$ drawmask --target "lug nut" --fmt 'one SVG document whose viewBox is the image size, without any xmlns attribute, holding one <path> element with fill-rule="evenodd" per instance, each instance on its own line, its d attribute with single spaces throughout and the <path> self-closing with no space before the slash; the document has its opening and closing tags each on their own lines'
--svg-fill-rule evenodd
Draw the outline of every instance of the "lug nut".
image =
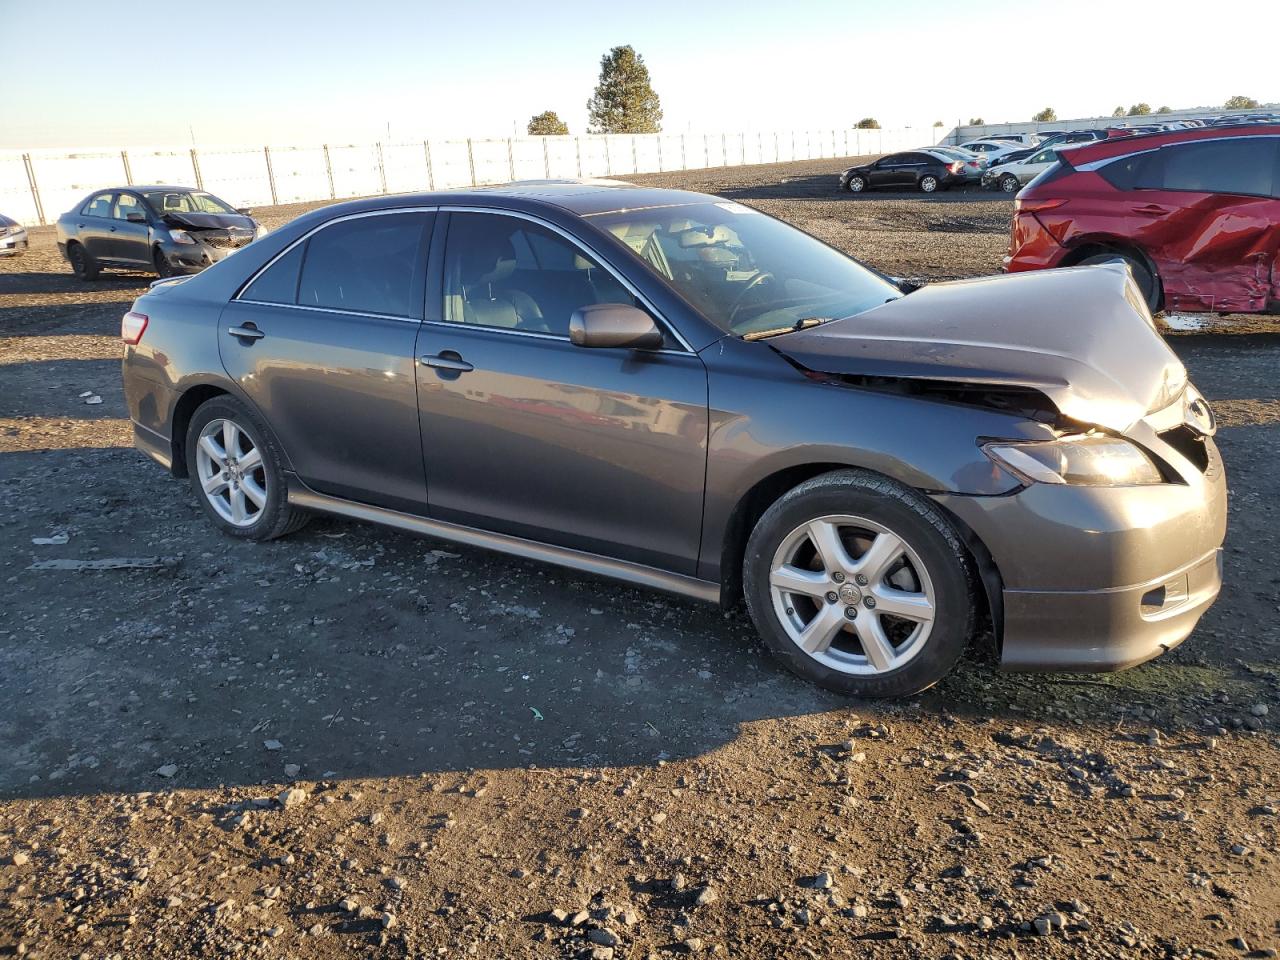
<svg viewBox="0 0 1280 960">
<path fill-rule="evenodd" d="M 852 620 L 856 619 L 857 613 L 857 608 L 853 606 L 845 607 L 844 615 L 847 619 Z"/>
<path fill-rule="evenodd" d="M 876 599 L 872 596 L 865 596 L 864 599 L 864 605 L 869 609 L 875 608 L 876 604 Z"/>
<path fill-rule="evenodd" d="M 830 603 L 835 603 L 838 599 L 838 595 L 833 591 L 831 592 L 827 592 L 825 596 L 826 600 Z"/>
<path fill-rule="evenodd" d="M 837 571 L 832 574 L 832 579 L 837 583 L 841 583 L 845 581 L 845 576 L 841 571 Z"/>
<path fill-rule="evenodd" d="M 868 578 L 863 574 L 858 574 L 855 578 L 856 583 L 860 586 L 864 586 L 868 584 Z"/>
</svg>

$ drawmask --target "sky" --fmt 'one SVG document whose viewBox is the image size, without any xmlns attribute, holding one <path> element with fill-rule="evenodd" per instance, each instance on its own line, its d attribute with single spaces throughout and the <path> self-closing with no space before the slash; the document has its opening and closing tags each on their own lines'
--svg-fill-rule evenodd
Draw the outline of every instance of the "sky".
<svg viewBox="0 0 1280 960">
<path fill-rule="evenodd" d="M 1280 9 L 1273 0 L 1216 0 L 1211 17 L 1190 0 L 1013 0 L 1008 18 L 987 2 L 851 0 L 720 0 L 652 0 L 631 4 L 573 0 L 460 0 L 450 3 L 397 0 L 221 0 L 163 5 L 122 0 L 0 0 L 5 71 L 0 91 L 0 149 L 88 146 L 351 143 L 387 139 L 510 136 L 541 110 L 555 110 L 575 133 L 586 133 L 586 105 L 609 47 L 630 43 L 645 58 L 670 131 L 774 131 L 842 128 L 870 115 L 886 127 L 951 125 L 979 115 L 989 122 L 1025 120 L 1047 105 L 1063 119 L 1103 114 L 1140 101 L 1177 108 L 1220 105 L 1234 93 L 1280 102 L 1280 74 L 1268 49 L 1243 41 L 1278 33 Z"/>
</svg>

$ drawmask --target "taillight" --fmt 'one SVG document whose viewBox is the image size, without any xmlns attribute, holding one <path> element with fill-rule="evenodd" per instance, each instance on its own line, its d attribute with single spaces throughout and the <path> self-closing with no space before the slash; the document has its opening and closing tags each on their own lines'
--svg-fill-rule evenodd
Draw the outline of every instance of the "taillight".
<svg viewBox="0 0 1280 960">
<path fill-rule="evenodd" d="M 1015 212 L 1040 212 L 1056 208 L 1065 204 L 1067 200 L 1063 198 L 1055 199 L 1025 199 L 1015 200 Z"/>
<path fill-rule="evenodd" d="M 126 344 L 135 345 L 140 342 L 149 322 L 148 316 L 131 310 L 123 316 L 121 324 L 121 338 Z"/>
<path fill-rule="evenodd" d="M 948 165 L 949 171 L 954 174 L 959 173 L 963 170 L 963 162 L 959 161 L 955 161 Z"/>
<path fill-rule="evenodd" d="M 968 161 L 968 165 L 976 168 L 980 166 L 979 161 L 975 160 Z"/>
</svg>

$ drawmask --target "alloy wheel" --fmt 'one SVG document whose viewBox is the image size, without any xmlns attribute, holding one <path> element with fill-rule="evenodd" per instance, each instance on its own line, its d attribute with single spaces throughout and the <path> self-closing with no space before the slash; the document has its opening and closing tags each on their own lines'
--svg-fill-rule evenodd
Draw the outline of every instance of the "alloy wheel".
<svg viewBox="0 0 1280 960">
<path fill-rule="evenodd" d="M 936 615 L 935 591 L 925 566 L 914 549 L 902 537 L 881 523 L 857 516 L 831 515 L 810 520 L 783 538 L 770 565 L 770 591 L 776 617 L 791 641 L 809 656 L 829 668 L 850 675 L 879 675 L 898 669 L 918 655 L 928 641 Z"/>
<path fill-rule="evenodd" d="M 261 452 L 247 432 L 231 419 L 213 419 L 201 430 L 196 447 L 196 466 L 201 488 L 208 501 L 218 515 L 235 527 L 248 527 L 257 522 L 267 504 L 269 483 Z"/>
<path fill-rule="evenodd" d="M 1002 191 L 1008 193 L 1014 192 L 1018 189 L 1019 183 L 1016 177 L 1012 175 L 1006 175 L 1001 179 L 1000 184 Z"/>
<path fill-rule="evenodd" d="M 851 192 L 861 192 L 865 186 L 865 181 L 860 177 L 854 177 L 849 180 L 848 187 Z"/>
<path fill-rule="evenodd" d="M 936 190 L 938 183 L 935 177 L 929 176 L 925 176 L 920 182 L 920 187 L 923 192 L 930 193 Z"/>
</svg>

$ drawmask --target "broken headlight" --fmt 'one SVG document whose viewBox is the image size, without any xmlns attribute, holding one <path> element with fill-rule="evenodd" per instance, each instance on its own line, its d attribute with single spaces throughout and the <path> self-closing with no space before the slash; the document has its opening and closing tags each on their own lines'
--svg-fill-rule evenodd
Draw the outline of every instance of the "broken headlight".
<svg viewBox="0 0 1280 960">
<path fill-rule="evenodd" d="M 186 230 L 178 229 L 170 229 L 168 233 L 174 242 L 181 244 L 193 244 L 196 242 Z"/>
<path fill-rule="evenodd" d="M 1066 436 L 1052 441 L 1018 442 L 996 442 L 985 444 L 982 449 L 990 459 L 1022 480 L 1029 482 L 1092 486 L 1122 486 L 1161 483 L 1164 479 L 1155 464 L 1139 446 L 1123 438 L 1097 434 Z"/>
</svg>

